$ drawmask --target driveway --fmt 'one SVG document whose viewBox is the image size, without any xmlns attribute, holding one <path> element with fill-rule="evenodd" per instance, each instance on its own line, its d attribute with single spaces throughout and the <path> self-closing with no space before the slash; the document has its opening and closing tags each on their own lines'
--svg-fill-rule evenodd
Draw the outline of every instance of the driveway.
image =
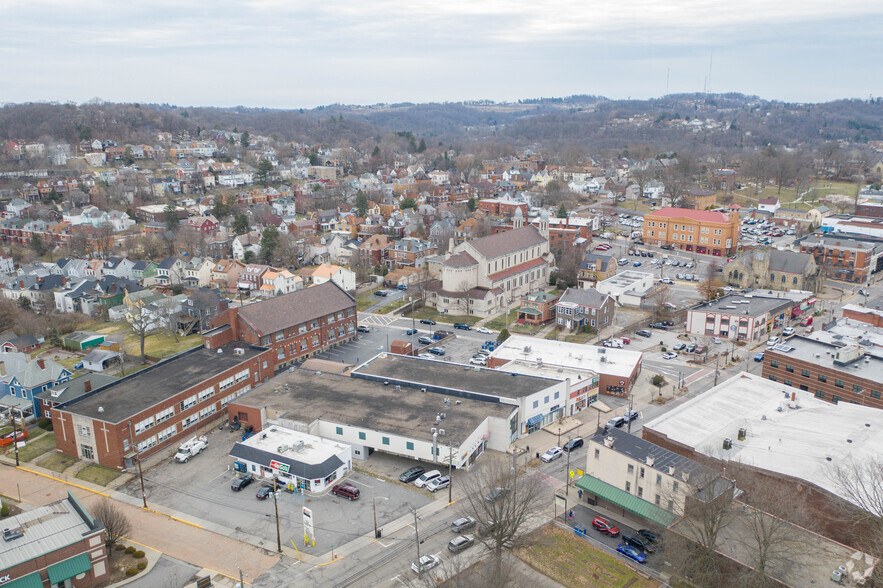
<svg viewBox="0 0 883 588">
<path fill-rule="evenodd" d="M 186 463 L 180 464 L 168 459 L 144 474 L 149 504 L 156 504 L 223 527 L 230 536 L 242 539 L 247 535 L 261 539 L 263 548 L 276 550 L 276 525 L 273 499 L 259 500 L 254 496 L 264 482 L 260 479 L 238 492 L 231 491 L 230 484 L 237 476 L 232 467 L 233 460 L 228 454 L 239 435 L 217 430 L 209 434 L 209 445 L 203 452 Z M 345 480 L 363 490 L 358 501 L 345 500 L 329 493 L 323 496 L 306 496 L 300 493 L 281 492 L 278 500 L 281 540 L 290 547 L 292 540 L 299 549 L 303 549 L 303 506 L 312 509 L 317 543 L 313 553 L 319 554 L 329 550 L 331 545 L 340 545 L 373 530 L 372 494 L 375 498 L 378 527 L 407 514 L 411 507 L 417 508 L 432 501 L 428 497 L 411 489 L 353 472 Z M 141 496 L 137 479 L 122 489 L 133 496 Z"/>
</svg>

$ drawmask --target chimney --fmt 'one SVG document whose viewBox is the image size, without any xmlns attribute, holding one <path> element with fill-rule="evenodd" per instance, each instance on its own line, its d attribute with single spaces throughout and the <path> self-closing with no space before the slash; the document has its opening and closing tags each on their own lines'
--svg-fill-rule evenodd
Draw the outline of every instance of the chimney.
<svg viewBox="0 0 883 588">
<path fill-rule="evenodd" d="M 92 389 L 92 387 L 91 380 L 88 379 L 84 381 L 84 392 L 89 393 Z"/>
<path fill-rule="evenodd" d="M 45 369 L 45 363 L 43 359 L 37 359 L 37 364 L 40 369 L 43 370 Z"/>
<path fill-rule="evenodd" d="M 794 402 L 796 401 L 796 392 L 792 392 L 791 397 L 791 401 Z"/>
</svg>

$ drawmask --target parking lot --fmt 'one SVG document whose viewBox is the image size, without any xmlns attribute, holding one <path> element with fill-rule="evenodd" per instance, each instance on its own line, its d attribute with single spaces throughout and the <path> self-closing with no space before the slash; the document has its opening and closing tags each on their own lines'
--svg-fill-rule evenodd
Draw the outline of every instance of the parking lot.
<svg viewBox="0 0 883 588">
<path fill-rule="evenodd" d="M 183 464 L 168 460 L 144 473 L 149 506 L 159 505 L 226 528 L 231 537 L 244 538 L 241 534 L 263 538 L 263 547 L 276 550 L 276 532 L 273 499 L 259 500 L 254 496 L 263 484 L 259 479 L 238 492 L 231 491 L 230 484 L 236 477 L 228 453 L 241 434 L 226 429 L 209 433 L 209 446 L 200 454 Z M 315 553 L 324 553 L 333 545 L 341 545 L 373 530 L 372 494 L 375 498 L 377 523 L 380 527 L 430 502 L 430 498 L 416 491 L 353 471 L 345 480 L 361 490 L 360 500 L 351 501 L 329 494 L 317 497 L 281 492 L 278 501 L 282 542 L 303 549 L 303 527 L 302 506 L 312 508 L 316 540 Z M 122 490 L 140 498 L 140 486 L 137 477 Z"/>
<path fill-rule="evenodd" d="M 588 537 L 615 550 L 622 541 L 622 534 L 636 536 L 637 527 L 626 524 L 620 519 L 603 514 L 584 504 L 580 504 L 573 509 L 574 513 L 573 519 L 567 521 L 570 526 L 579 526 L 587 529 Z M 646 565 L 658 571 L 665 570 L 664 536 L 656 543 L 651 543 L 654 553 L 647 553 Z M 601 516 L 614 523 L 620 530 L 620 535 L 614 538 L 605 533 L 601 533 L 592 526 L 592 519 L 597 516 Z M 617 554 L 632 565 L 636 565 L 634 561 L 621 554 Z M 650 529 L 659 532 L 655 529 Z"/>
<path fill-rule="evenodd" d="M 425 325 L 410 319 L 360 314 L 359 324 L 371 328 L 369 333 L 359 332 L 356 340 L 346 343 L 324 352 L 315 355 L 316 358 L 352 364 L 361 363 L 380 352 L 389 350 L 393 341 L 399 340 L 410 341 L 416 350 L 428 347 L 439 347 L 445 350 L 445 356 L 433 356 L 433 359 L 464 364 L 479 350 L 486 340 L 496 340 L 496 333 L 482 334 L 474 330 L 458 330 L 447 324 Z M 427 337 L 440 329 L 451 332 L 455 334 L 440 343 L 434 341 L 430 346 L 418 343 L 419 337 Z M 413 328 L 417 329 L 417 333 L 407 334 Z"/>
</svg>

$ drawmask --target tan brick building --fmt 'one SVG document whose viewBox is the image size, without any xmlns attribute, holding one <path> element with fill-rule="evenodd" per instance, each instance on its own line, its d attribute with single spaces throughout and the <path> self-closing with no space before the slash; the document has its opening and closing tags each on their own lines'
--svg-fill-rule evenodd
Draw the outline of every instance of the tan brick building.
<svg viewBox="0 0 883 588">
<path fill-rule="evenodd" d="M 735 253 L 738 247 L 740 231 L 740 220 L 738 214 L 715 211 L 694 210 L 683 208 L 663 208 L 644 216 L 643 241 L 648 244 L 673 247 L 680 250 L 719 257 L 724 257 Z"/>
</svg>

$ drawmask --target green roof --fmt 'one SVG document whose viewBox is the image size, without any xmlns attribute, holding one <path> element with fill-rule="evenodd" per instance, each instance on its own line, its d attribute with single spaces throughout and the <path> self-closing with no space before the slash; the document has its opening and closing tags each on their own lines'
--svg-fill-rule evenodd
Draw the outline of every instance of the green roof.
<svg viewBox="0 0 883 588">
<path fill-rule="evenodd" d="M 540 315 L 543 314 L 539 311 L 535 309 L 523 307 L 517 309 L 517 312 L 525 314 L 534 315 Z"/>
<path fill-rule="evenodd" d="M 86 572 L 93 568 L 88 554 L 80 554 L 56 564 L 49 566 L 47 570 L 50 582 L 53 585 Z"/>
<path fill-rule="evenodd" d="M 585 475 L 575 482 L 576 487 L 604 499 L 637 516 L 663 526 L 668 527 L 677 517 L 672 513 L 653 504 L 591 476 Z"/>
<path fill-rule="evenodd" d="M 39 572 L 34 572 L 16 579 L 3 585 L 6 588 L 43 588 L 44 585 Z"/>
</svg>

